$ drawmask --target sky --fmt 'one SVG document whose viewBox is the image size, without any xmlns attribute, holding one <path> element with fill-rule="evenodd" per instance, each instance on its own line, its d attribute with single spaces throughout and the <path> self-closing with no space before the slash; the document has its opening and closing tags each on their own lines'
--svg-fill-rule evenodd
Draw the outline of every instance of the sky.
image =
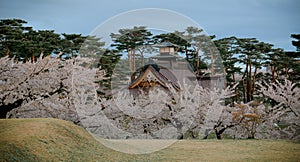
<svg viewBox="0 0 300 162">
<path fill-rule="evenodd" d="M 261 41 L 273 44 L 277 48 L 282 48 L 288 51 L 294 51 L 295 49 L 291 44 L 292 39 L 289 37 L 293 33 L 300 33 L 300 0 L 209 0 L 205 1 L 201 0 L 81 0 L 0 0 L 0 19 L 13 18 L 19 18 L 27 21 L 29 26 L 33 26 L 35 30 L 54 30 L 58 33 L 80 33 L 84 35 L 88 35 L 103 23 L 122 13 L 134 10 L 146 8 L 153 8 L 166 9 L 187 17 L 201 26 L 205 30 L 208 35 L 215 35 L 219 38 L 234 36 L 242 38 L 248 37 L 255 38 Z M 152 21 L 158 21 L 161 17 L 158 13 L 157 17 L 151 17 Z M 139 17 L 134 18 L 130 18 L 130 21 L 135 21 Z M 178 24 L 183 23 L 180 20 Z M 176 21 L 173 18 L 172 22 Z"/>
</svg>

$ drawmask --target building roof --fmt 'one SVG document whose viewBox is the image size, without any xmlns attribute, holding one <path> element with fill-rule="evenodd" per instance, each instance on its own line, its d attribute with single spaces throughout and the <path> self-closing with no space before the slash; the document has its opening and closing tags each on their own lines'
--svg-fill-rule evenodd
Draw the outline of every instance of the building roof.
<svg viewBox="0 0 300 162">
<path fill-rule="evenodd" d="M 153 65 L 151 64 L 144 66 L 147 68 L 142 69 L 142 70 L 137 78 L 133 80 L 129 86 L 129 90 L 130 89 L 137 87 L 141 82 L 145 82 L 146 81 L 150 82 L 152 81 L 157 82 L 162 86 L 166 88 L 168 88 L 168 84 L 170 84 L 177 90 L 181 89 L 180 88 L 176 77 L 171 71 L 166 68 L 162 67 L 157 68 L 157 65 Z"/>
</svg>

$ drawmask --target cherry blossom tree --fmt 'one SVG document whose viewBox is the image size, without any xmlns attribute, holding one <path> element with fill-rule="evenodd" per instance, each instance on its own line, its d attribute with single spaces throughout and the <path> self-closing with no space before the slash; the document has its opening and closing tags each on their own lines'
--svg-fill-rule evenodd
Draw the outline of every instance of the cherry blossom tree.
<svg viewBox="0 0 300 162">
<path fill-rule="evenodd" d="M 262 102 L 252 101 L 248 103 L 235 103 L 235 105 L 224 105 L 224 99 L 234 96 L 234 87 L 228 87 L 224 89 L 207 89 L 198 85 L 193 86 L 182 83 L 179 93 L 170 86 L 167 92 L 159 88 L 155 88 L 147 94 L 142 94 L 134 98 L 129 92 L 123 91 L 118 92 L 110 99 L 100 98 L 97 94 L 97 90 L 101 88 L 97 82 L 104 79 L 104 72 L 90 65 L 93 61 L 89 58 L 83 58 L 79 57 L 66 60 L 59 58 L 46 57 L 40 56 L 36 62 L 19 62 L 11 58 L 6 57 L 0 58 L 0 110 L 1 118 L 27 118 L 48 117 L 65 119 L 81 125 L 92 132 L 106 138 L 205 138 L 213 132 L 219 140 L 225 133 L 237 138 L 272 138 L 299 139 L 299 108 L 300 90 L 297 84 L 288 80 L 278 81 L 274 83 L 257 83 L 260 97 L 267 97 L 278 103 L 274 106 Z"/>
<path fill-rule="evenodd" d="M 267 138 L 281 138 L 296 139 L 300 139 L 299 133 L 300 127 L 300 89 L 298 85 L 294 83 L 289 80 L 285 79 L 281 82 L 277 80 L 275 83 L 268 83 L 264 82 L 262 83 L 258 83 L 259 88 L 260 86 L 259 92 L 264 96 L 273 100 L 277 102 L 278 104 L 274 106 L 267 106 L 267 116 L 264 123 L 265 123 L 261 129 L 267 130 Z"/>
<path fill-rule="evenodd" d="M 74 59 L 64 60 L 58 58 L 60 57 L 53 58 L 50 56 L 45 57 L 41 56 L 36 62 L 17 62 L 16 60 L 6 57 L 0 58 L 0 88 L 1 92 L 0 97 L 0 112 L 1 118 L 15 118 L 50 117 L 64 119 L 78 123 L 79 119 L 74 104 L 74 100 L 73 93 L 74 89 L 73 82 L 74 78 L 73 77 L 73 68 L 80 65 L 74 64 Z M 90 68 L 85 68 L 85 71 L 90 71 Z M 81 66 L 79 67 L 83 68 L 85 67 Z"/>
</svg>

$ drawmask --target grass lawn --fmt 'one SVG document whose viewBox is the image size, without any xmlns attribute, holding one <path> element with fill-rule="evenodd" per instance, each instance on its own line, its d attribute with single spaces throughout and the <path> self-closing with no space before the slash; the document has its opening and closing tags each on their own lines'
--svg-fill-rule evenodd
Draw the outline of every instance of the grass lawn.
<svg viewBox="0 0 300 162">
<path fill-rule="evenodd" d="M 86 131 L 82 128 L 66 121 L 55 119 L 2 119 L 0 122 L 0 161 L 300 161 L 300 143 L 296 142 L 279 140 L 280 141 L 270 140 L 181 140 L 176 142 L 169 147 L 153 153 L 147 154 L 127 154 L 116 151 L 106 147 L 96 140 Z M 159 140 L 151 142 L 160 142 Z"/>
</svg>

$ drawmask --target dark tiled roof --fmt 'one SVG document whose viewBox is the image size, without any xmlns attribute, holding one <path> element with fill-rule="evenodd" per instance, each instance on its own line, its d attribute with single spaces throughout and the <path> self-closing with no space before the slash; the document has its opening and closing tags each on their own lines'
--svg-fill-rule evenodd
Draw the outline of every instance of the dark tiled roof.
<svg viewBox="0 0 300 162">
<path fill-rule="evenodd" d="M 145 68 L 141 71 L 140 72 L 139 76 L 135 79 L 133 80 L 129 86 L 129 88 L 135 88 L 139 83 L 143 81 L 143 80 L 147 75 L 150 71 L 154 74 L 155 77 L 159 80 L 163 87 L 167 87 L 167 84 L 171 84 L 176 90 L 179 90 L 180 88 L 179 84 L 178 86 L 178 81 L 176 77 L 171 71 L 166 68 L 162 67 L 156 68 L 153 67 L 153 65 L 145 65 L 149 67 Z"/>
<path fill-rule="evenodd" d="M 161 68 L 159 72 L 166 78 L 168 79 L 171 84 L 179 89 L 180 85 L 179 87 L 178 81 L 176 77 L 169 69 L 165 68 Z"/>
</svg>

